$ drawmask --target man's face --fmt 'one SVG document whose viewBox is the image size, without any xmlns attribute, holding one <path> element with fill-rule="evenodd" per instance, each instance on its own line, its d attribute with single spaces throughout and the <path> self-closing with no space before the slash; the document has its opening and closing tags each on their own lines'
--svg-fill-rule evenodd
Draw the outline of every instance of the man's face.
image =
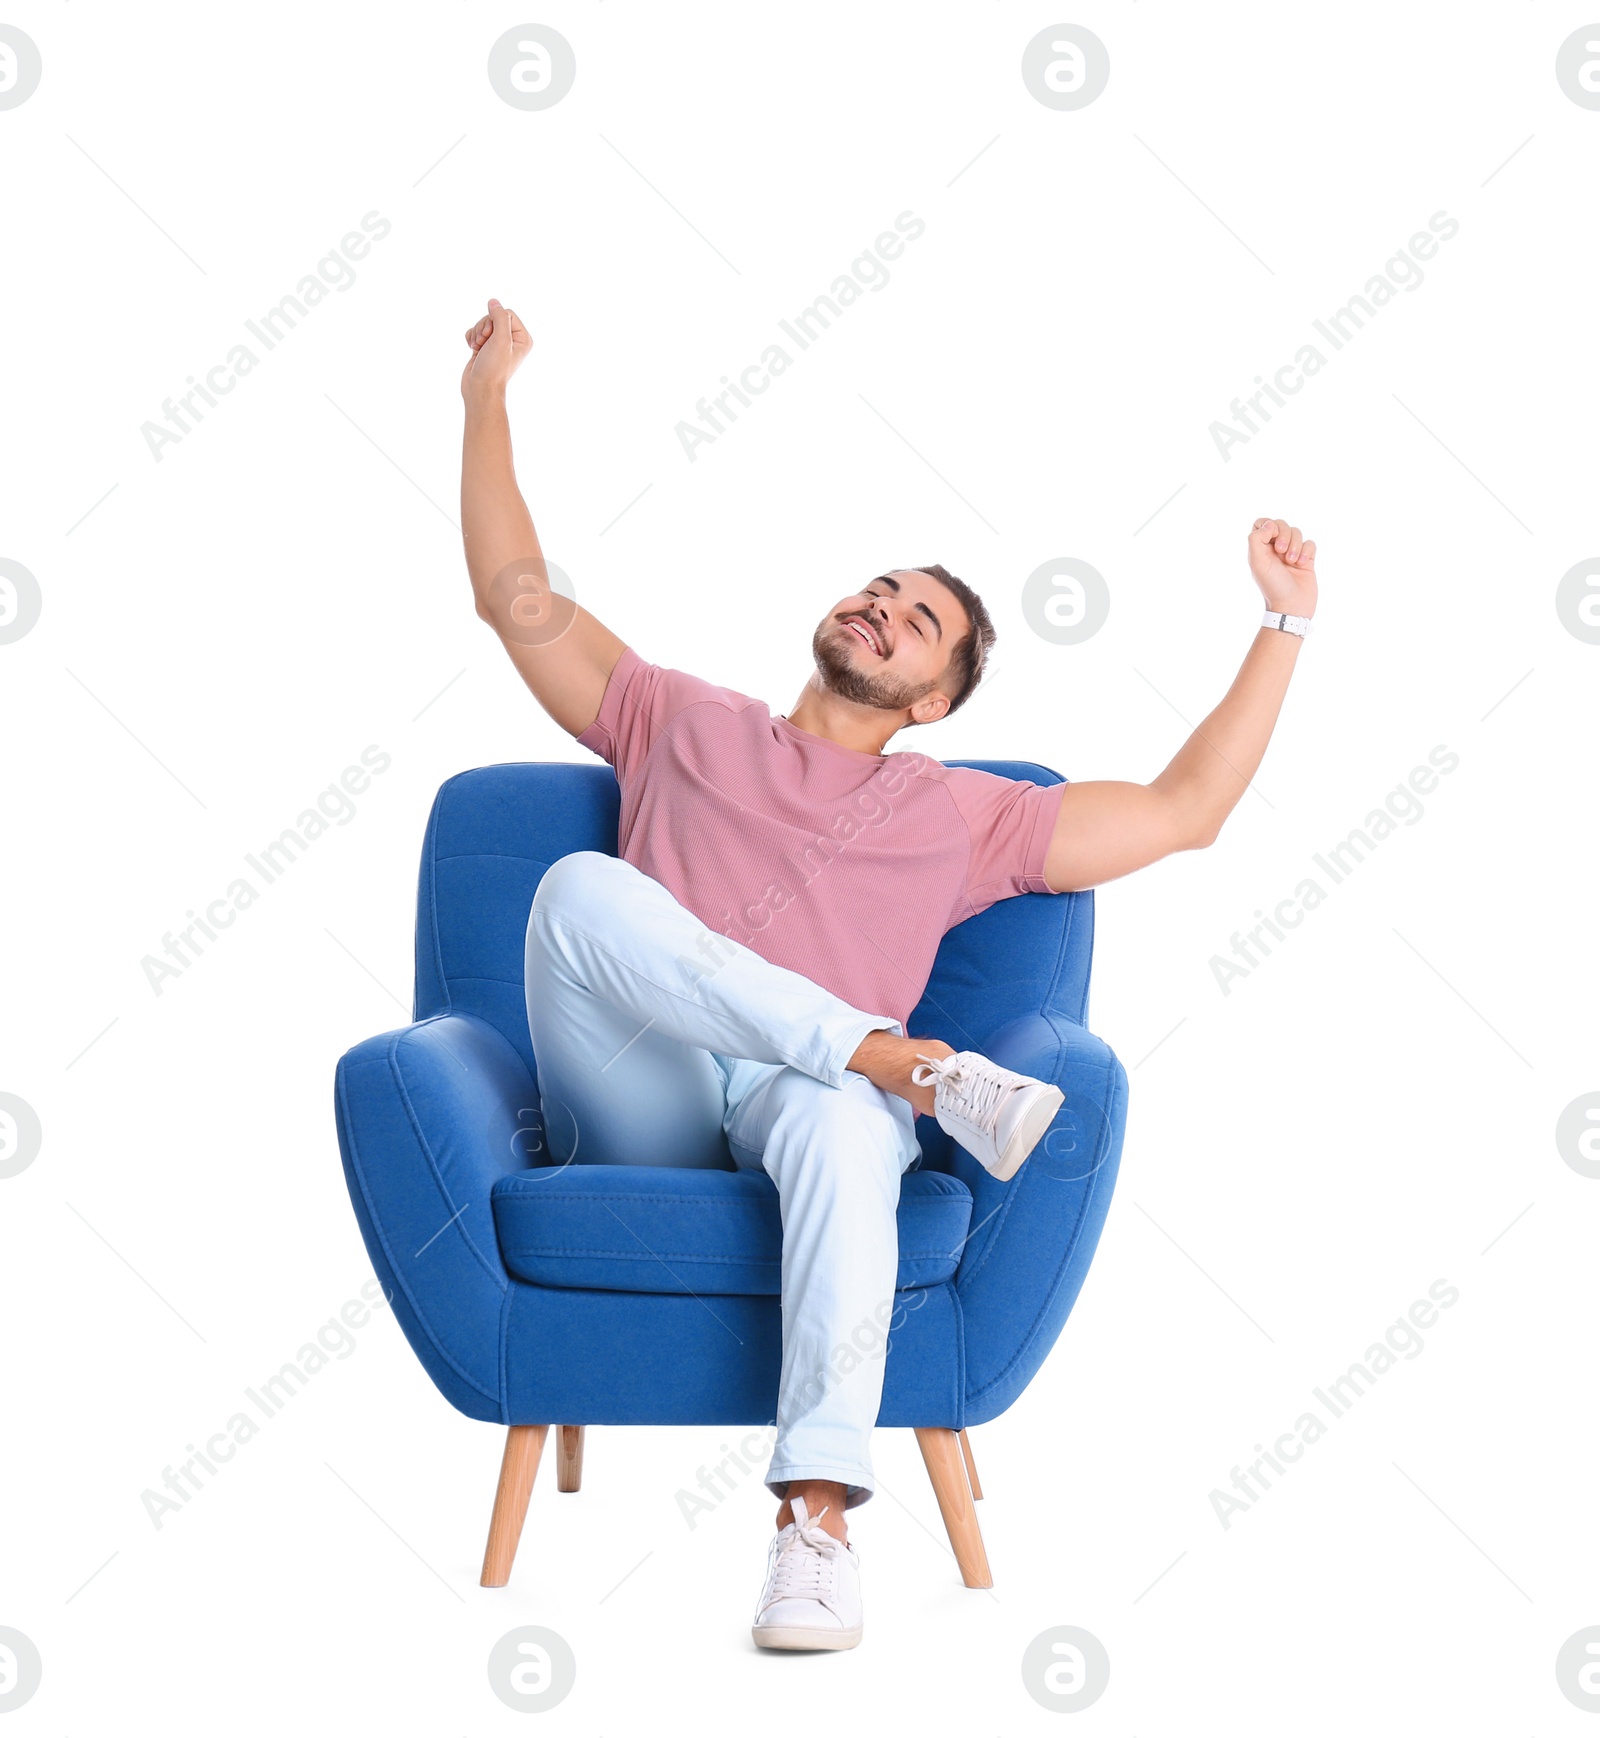
<svg viewBox="0 0 1600 1738">
<path fill-rule="evenodd" d="M 913 711 L 917 722 L 932 722 L 948 710 L 948 697 L 938 688 L 953 650 L 970 627 L 964 610 L 948 589 L 933 577 L 911 570 L 897 570 L 871 581 L 862 591 L 839 602 L 820 623 L 813 637 L 813 655 L 824 686 L 842 698 L 884 711 Z"/>
</svg>

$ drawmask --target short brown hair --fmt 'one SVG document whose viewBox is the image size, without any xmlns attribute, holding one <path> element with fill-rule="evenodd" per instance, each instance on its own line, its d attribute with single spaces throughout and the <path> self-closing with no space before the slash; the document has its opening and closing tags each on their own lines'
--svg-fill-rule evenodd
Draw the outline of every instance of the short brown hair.
<svg viewBox="0 0 1600 1738">
<path fill-rule="evenodd" d="M 910 569 L 936 579 L 952 593 L 964 608 L 971 623 L 971 630 L 958 641 L 952 650 L 948 668 L 954 687 L 949 692 L 951 701 L 948 716 L 964 704 L 978 685 L 984 670 L 989 652 L 996 640 L 996 631 L 983 601 L 967 583 L 952 574 L 939 563 Z"/>
</svg>

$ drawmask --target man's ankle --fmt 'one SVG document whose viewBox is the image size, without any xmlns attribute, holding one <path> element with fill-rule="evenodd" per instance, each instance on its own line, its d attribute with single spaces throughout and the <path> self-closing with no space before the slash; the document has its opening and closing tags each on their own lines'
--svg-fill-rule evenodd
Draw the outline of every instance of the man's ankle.
<svg viewBox="0 0 1600 1738">
<path fill-rule="evenodd" d="M 905 1040 L 883 1029 L 874 1029 L 864 1036 L 846 1064 L 847 1069 L 863 1074 L 871 1079 L 892 1071 L 900 1065 Z"/>
<path fill-rule="evenodd" d="M 795 1496 L 802 1497 L 810 1523 L 819 1521 L 823 1529 L 842 1541 L 846 1540 L 845 1508 L 847 1489 L 844 1484 L 817 1480 L 792 1480 L 787 1483 L 780 1505 L 776 1525 L 780 1531 L 795 1519 L 790 1503 Z"/>
<path fill-rule="evenodd" d="M 919 1053 L 936 1058 L 954 1054 L 952 1046 L 938 1040 L 901 1037 L 883 1030 L 876 1030 L 866 1035 L 846 1065 L 849 1070 L 862 1074 L 874 1084 L 907 1100 L 919 1114 L 932 1115 L 934 1102 L 934 1087 L 913 1085 L 911 1078 Z"/>
</svg>

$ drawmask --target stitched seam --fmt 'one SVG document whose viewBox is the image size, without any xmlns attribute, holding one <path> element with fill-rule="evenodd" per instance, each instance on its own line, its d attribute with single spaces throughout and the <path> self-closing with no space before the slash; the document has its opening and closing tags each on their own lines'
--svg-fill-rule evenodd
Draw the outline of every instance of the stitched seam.
<svg viewBox="0 0 1600 1738">
<path fill-rule="evenodd" d="M 972 1398 L 975 1402 L 1004 1380 L 1029 1352 L 1038 1335 L 1043 1317 L 1059 1289 L 1063 1275 L 1076 1251 L 1089 1204 L 1095 1192 L 1086 1191 L 1077 1219 L 1063 1248 L 1063 1253 L 1040 1304 L 1011 1357 L 991 1378 L 973 1393 Z"/>
<path fill-rule="evenodd" d="M 503 1290 L 507 1283 L 504 1273 L 496 1272 L 470 1235 L 460 1227 L 460 1209 L 456 1209 L 446 1188 L 435 1156 L 423 1130 L 398 1066 L 398 1053 L 401 1041 L 410 1033 L 418 1030 L 417 1024 L 397 1034 L 389 1048 L 388 1057 L 391 1075 L 416 1140 L 444 1204 L 453 1208 L 453 1220 L 458 1236 L 493 1282 Z M 440 1015 L 420 1023 L 425 1026 L 450 1016 Z"/>
<path fill-rule="evenodd" d="M 358 1182 L 368 1224 L 382 1249 L 398 1289 L 403 1292 L 416 1320 L 441 1359 L 467 1387 L 503 1408 L 503 1397 L 492 1393 L 459 1365 L 454 1357 L 438 1338 L 429 1319 L 405 1279 L 372 1200 L 348 1103 L 348 1073 L 339 1081 L 339 1112 L 354 1163 L 351 1168 Z"/>
<path fill-rule="evenodd" d="M 1062 1256 L 1038 1309 L 1012 1356 L 999 1371 L 971 1396 L 975 1401 L 1003 1380 L 1028 1352 L 1039 1331 L 1039 1327 L 1061 1284 L 1062 1276 L 1074 1257 L 1091 1202 L 1096 1198 L 1105 1158 L 1109 1153 L 1113 1133 L 1112 1120 L 1108 1115 L 1103 1146 L 1097 1148 L 1093 1187 L 1084 1192 L 1078 1216 L 1064 1245 Z M 1112 1063 L 1109 1054 L 1101 1070 L 1110 1084 Z"/>
<path fill-rule="evenodd" d="M 1075 894 L 1068 897 L 1073 901 L 1068 907 L 1058 941 L 1055 960 L 1047 995 L 1046 1006 L 1053 1010 L 1066 974 L 1066 963 L 1077 910 L 1076 900 L 1080 896 Z M 1088 895 L 1092 901 L 1092 892 Z M 1079 1019 L 1078 1024 L 1084 1023 Z"/>
<path fill-rule="evenodd" d="M 766 1268 L 779 1266 L 781 1258 L 752 1253 L 747 1255 L 720 1255 L 695 1252 L 659 1251 L 653 1249 L 645 1253 L 616 1250 L 609 1248 L 514 1242 L 509 1247 L 509 1253 L 520 1259 L 549 1259 L 573 1256 L 637 1263 L 672 1261 L 705 1264 L 717 1264 Z M 947 1262 L 952 1260 L 953 1252 L 947 1249 L 901 1251 L 898 1258 L 901 1263 L 926 1261 Z"/>
<path fill-rule="evenodd" d="M 1056 999 L 1064 979 L 1076 907 L 1073 902 L 1080 896 L 1076 894 L 1063 895 L 1069 902 L 1059 932 L 1043 1007 L 1039 1012 L 1048 1019 L 1057 1012 Z M 1073 1021 L 1081 1025 L 1082 1021 Z"/>
<path fill-rule="evenodd" d="M 1067 1049 L 1055 1021 L 1055 998 L 1065 973 L 1069 940 L 1075 907 L 1073 903 L 1080 894 L 1056 895 L 1069 901 L 1059 936 L 1044 1007 L 1040 1013 L 1057 1037 L 1052 1077 L 1060 1071 Z M 962 1276 L 962 1283 L 967 1283 L 979 1274 L 997 1244 L 1011 1210 L 1016 1191 L 1010 1187 L 1002 1206 L 989 1220 L 990 1231 L 980 1251 L 976 1253 L 970 1272 Z"/>
<path fill-rule="evenodd" d="M 734 1265 L 766 1268 L 779 1265 L 779 1259 L 755 1254 L 744 1256 L 727 1256 L 685 1252 L 651 1250 L 647 1252 L 618 1251 L 610 1248 L 592 1248 L 581 1246 L 530 1244 L 518 1242 L 511 1246 L 510 1253 L 521 1259 L 547 1259 L 568 1256 L 577 1256 L 641 1264 L 668 1261 Z"/>
<path fill-rule="evenodd" d="M 444 969 L 440 932 L 436 867 L 437 858 L 430 853 L 428 867 L 428 904 L 432 946 L 438 980 L 446 1011 L 453 1011 L 452 987 Z M 433 836 L 427 843 L 435 846 L 447 795 L 459 778 L 467 776 L 460 774 L 447 781 L 441 789 L 433 814 L 430 818 L 430 832 Z M 413 1015 L 418 1012 L 414 1002 Z"/>
<path fill-rule="evenodd" d="M 528 1200 L 596 1203 L 629 1202 L 665 1202 L 685 1206 L 711 1206 L 727 1211 L 759 1204 L 748 1197 L 729 1197 L 719 1199 L 711 1196 L 616 1194 L 600 1191 L 548 1192 L 538 1189 L 536 1182 L 526 1185 Z M 521 1179 L 518 1175 L 519 1188 L 512 1189 L 496 1184 L 494 1200 L 522 1199 Z M 731 1175 L 735 1173 L 724 1172 L 718 1174 Z M 772 1199 L 776 1199 L 775 1185 Z"/>
<path fill-rule="evenodd" d="M 510 1425 L 511 1415 L 509 1389 L 509 1340 L 511 1311 L 515 1294 L 512 1285 L 507 1285 L 504 1295 L 500 1315 L 498 1357 L 498 1378 L 500 1389 L 500 1404 L 501 1422 Z"/>
<path fill-rule="evenodd" d="M 1055 998 L 1066 976 L 1066 963 L 1070 943 L 1080 918 L 1080 909 L 1090 928 L 1088 951 L 1083 978 L 1083 985 L 1075 1009 L 1062 1008 L 1058 1010 L 1076 1024 L 1087 1029 L 1087 1006 L 1093 959 L 1093 932 L 1094 896 L 1092 890 L 1083 890 L 1067 895 L 1069 902 L 1057 952 L 1056 968 L 1051 981 L 1048 1007 L 1055 1012 Z M 1079 900 L 1086 900 L 1087 904 L 1080 908 Z"/>
<path fill-rule="evenodd" d="M 553 860 L 510 852 L 492 851 L 461 851 L 437 856 L 432 860 L 436 863 L 478 860 L 496 860 L 514 862 L 532 866 L 550 867 Z"/>
<path fill-rule="evenodd" d="M 1014 1178 L 1012 1184 L 1008 1185 L 1005 1197 L 1000 1207 L 989 1219 L 990 1232 L 968 1273 L 962 1276 L 962 1284 L 968 1284 L 977 1278 L 1000 1243 L 1002 1234 L 1018 1195 Z M 1052 1017 L 1047 1013 L 1041 1015 L 1056 1035 L 1057 1040 L 1055 1053 L 1048 1078 L 1054 1080 L 1059 1078 L 1067 1048 Z"/>
<path fill-rule="evenodd" d="M 665 1202 L 682 1206 L 711 1207 L 723 1210 L 762 1206 L 778 1198 L 775 1184 L 770 1195 L 758 1200 L 749 1195 L 733 1196 L 625 1193 L 606 1190 L 582 1191 L 547 1191 L 539 1188 L 537 1182 L 523 1183 L 523 1173 L 510 1173 L 518 1186 L 513 1189 L 500 1182 L 494 1186 L 494 1199 L 520 1198 L 523 1186 L 529 1191 L 528 1199 L 549 1202 Z M 936 1195 L 925 1201 L 913 1199 L 901 1203 L 906 1211 L 919 1214 L 956 1209 L 964 1205 L 955 1194 Z M 714 1174 L 731 1176 L 737 1173 L 719 1171 Z M 626 1166 L 608 1166 L 607 1169 L 626 1169 Z"/>
<path fill-rule="evenodd" d="M 966 1410 L 966 1339 L 965 1314 L 959 1292 L 952 1280 L 945 1283 L 951 1295 L 956 1341 L 955 1414 L 959 1421 L 958 1428 L 965 1428 Z"/>
</svg>

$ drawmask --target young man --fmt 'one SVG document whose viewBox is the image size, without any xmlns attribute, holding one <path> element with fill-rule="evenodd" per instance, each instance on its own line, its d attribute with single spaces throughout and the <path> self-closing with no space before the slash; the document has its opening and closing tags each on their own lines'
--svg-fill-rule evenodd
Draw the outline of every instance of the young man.
<svg viewBox="0 0 1600 1738">
<path fill-rule="evenodd" d="M 532 904 L 525 948 L 527 1008 L 550 1150 L 557 1161 L 763 1167 L 778 1186 L 782 1218 L 782 1362 L 773 1457 L 765 1482 L 781 1501 L 752 1636 L 762 1647 L 852 1648 L 862 1635 L 859 1565 L 843 1515 L 873 1495 L 869 1442 L 881 1399 L 883 1361 L 871 1357 L 841 1378 L 831 1354 L 862 1325 L 882 1324 L 894 1299 L 899 1178 L 919 1155 L 914 1115 L 933 1115 L 976 1160 L 1004 1180 L 1022 1164 L 1062 1103 L 1058 1089 L 905 1030 L 947 929 L 1008 895 L 1089 889 L 1175 852 L 1211 844 L 1263 759 L 1315 600 L 1314 545 L 1281 519 L 1258 519 L 1248 539 L 1249 565 L 1269 607 L 1232 688 L 1149 785 L 1110 781 L 1041 787 L 884 748 L 902 728 L 947 717 L 976 687 L 995 632 L 980 598 L 941 567 L 893 570 L 833 605 L 814 632 L 814 670 L 788 717 L 732 690 L 647 662 L 583 608 L 554 591 L 513 468 L 504 390 L 532 344 L 518 316 L 494 300 L 468 334 L 461 510 L 465 550 L 477 605 L 547 714 L 616 769 L 621 791 L 620 856 L 576 852 L 547 869 Z"/>
</svg>

